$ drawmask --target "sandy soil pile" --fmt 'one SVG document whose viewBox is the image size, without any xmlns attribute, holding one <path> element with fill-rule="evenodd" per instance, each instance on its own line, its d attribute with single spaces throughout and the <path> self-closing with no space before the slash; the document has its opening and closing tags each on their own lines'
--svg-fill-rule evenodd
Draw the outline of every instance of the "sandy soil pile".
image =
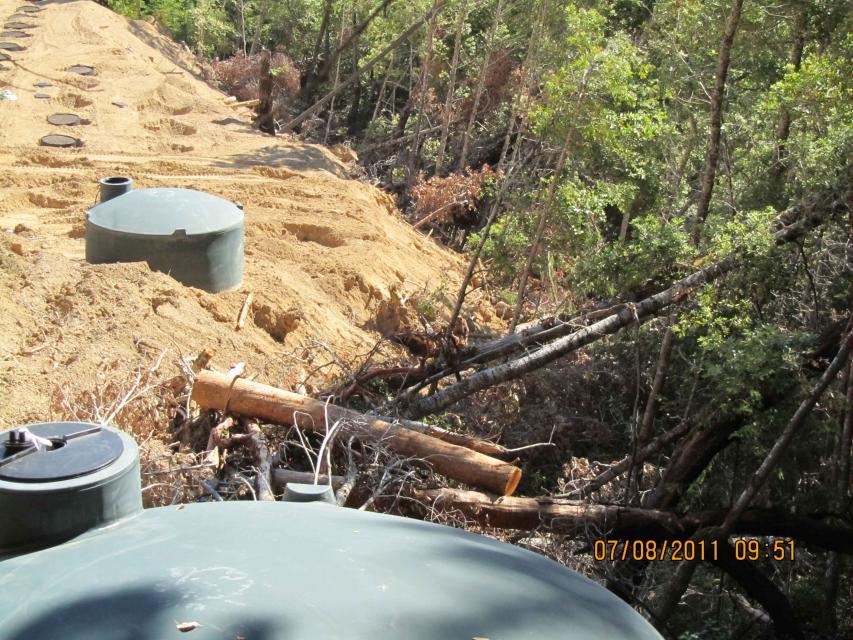
<svg viewBox="0 0 853 640">
<path fill-rule="evenodd" d="M 189 56 L 145 22 L 130 21 L 88 0 L 40 2 L 41 13 L 21 14 L 22 0 L 0 0 L 0 18 L 34 24 L 27 37 L 13 40 L 27 48 L 11 53 L 0 74 L 0 88 L 12 92 L 18 99 L 0 101 L 0 281 L 0 426 L 50 418 L 52 397 L 95 385 L 113 369 L 146 365 L 167 347 L 172 351 L 167 361 L 211 347 L 218 352 L 214 362 L 221 370 L 243 360 L 259 379 L 290 386 L 334 356 L 350 362 L 368 351 L 379 338 L 374 322 L 377 307 L 394 285 L 404 292 L 455 290 L 462 267 L 459 259 L 401 222 L 390 198 L 375 188 L 347 178 L 347 168 L 322 148 L 260 135 L 247 124 L 248 114 L 223 104 L 225 96 L 194 77 Z M 96 198 L 99 176 L 131 175 L 137 187 L 174 186 L 203 190 L 246 205 L 246 261 L 242 290 L 216 295 L 189 288 L 143 264 L 89 265 L 84 261 L 83 215 Z M 38 140 L 48 133 L 64 133 L 82 139 L 84 147 L 68 150 L 39 147 Z M 45 117 L 56 112 L 75 113 L 89 123 L 71 127 L 49 125 Z M 233 329 L 241 306 L 249 291 L 254 294 L 253 314 L 243 331 Z M 84 76 L 64 71 L 70 65 L 92 65 L 98 75 Z"/>
</svg>

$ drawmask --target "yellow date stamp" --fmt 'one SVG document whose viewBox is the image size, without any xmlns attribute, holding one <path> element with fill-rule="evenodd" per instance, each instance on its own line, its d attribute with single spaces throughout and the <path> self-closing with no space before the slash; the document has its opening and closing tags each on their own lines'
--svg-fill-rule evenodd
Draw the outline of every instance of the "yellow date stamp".
<svg viewBox="0 0 853 640">
<path fill-rule="evenodd" d="M 720 553 L 720 542 L 716 540 L 618 539 L 604 540 L 598 539 L 593 544 L 593 558 L 597 561 L 634 561 L 651 562 L 668 560 L 673 561 L 716 561 Z M 741 561 L 775 560 L 780 561 L 786 560 L 793 561 L 795 557 L 795 541 L 787 539 L 744 538 L 737 538 L 731 541 L 735 559 Z"/>
</svg>

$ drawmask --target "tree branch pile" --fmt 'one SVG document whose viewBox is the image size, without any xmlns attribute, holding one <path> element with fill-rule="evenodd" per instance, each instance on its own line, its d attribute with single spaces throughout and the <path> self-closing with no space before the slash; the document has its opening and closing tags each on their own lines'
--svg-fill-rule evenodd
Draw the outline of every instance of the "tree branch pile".
<svg viewBox="0 0 853 640">
<path fill-rule="evenodd" d="M 518 467 L 468 448 L 434 437 L 441 431 L 425 427 L 423 432 L 368 416 L 308 397 L 251 381 L 205 370 L 196 378 L 191 397 L 202 409 L 214 409 L 265 420 L 277 424 L 297 425 L 308 430 L 323 432 L 327 424 L 340 423 L 339 435 L 344 438 L 351 436 L 366 442 L 381 442 L 391 451 L 399 455 L 418 459 L 426 466 L 450 478 L 503 495 L 512 495 L 521 479 L 521 471 Z"/>
</svg>

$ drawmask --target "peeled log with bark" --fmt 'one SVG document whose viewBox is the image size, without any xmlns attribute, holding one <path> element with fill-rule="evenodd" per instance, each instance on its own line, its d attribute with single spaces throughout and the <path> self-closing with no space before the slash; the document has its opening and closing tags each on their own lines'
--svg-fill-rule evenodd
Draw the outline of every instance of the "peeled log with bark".
<svg viewBox="0 0 853 640">
<path fill-rule="evenodd" d="M 452 479 L 502 495 L 512 495 L 521 479 L 521 471 L 518 467 L 474 451 L 401 426 L 267 385 L 206 370 L 199 374 L 193 387 L 192 399 L 204 409 L 216 409 L 253 417 L 280 424 L 297 424 L 302 428 L 322 433 L 333 424 L 340 420 L 348 422 L 340 431 L 341 436 L 353 436 L 367 442 L 380 442 L 390 450 L 400 455 L 417 459 L 427 466 Z"/>
</svg>

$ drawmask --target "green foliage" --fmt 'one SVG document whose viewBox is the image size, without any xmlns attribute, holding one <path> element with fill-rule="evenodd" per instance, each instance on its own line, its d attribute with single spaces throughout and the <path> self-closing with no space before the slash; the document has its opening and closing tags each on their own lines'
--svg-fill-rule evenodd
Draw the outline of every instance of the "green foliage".
<svg viewBox="0 0 853 640">
<path fill-rule="evenodd" d="M 761 325 L 749 322 L 748 314 L 744 314 L 736 300 L 716 301 L 732 310 L 728 318 L 721 320 L 688 314 L 680 320 L 676 330 L 683 337 L 689 335 L 697 336 L 697 343 L 704 352 L 702 371 L 703 380 L 708 386 L 706 391 L 710 396 L 727 399 L 721 408 L 740 415 L 750 415 L 761 402 L 763 388 L 777 390 L 789 386 L 793 381 L 792 377 L 801 367 L 800 352 L 804 342 L 804 336 L 785 332 L 772 325 Z M 711 289 L 707 286 L 702 295 L 707 297 Z M 725 340 L 718 338 L 723 333 L 727 334 Z"/>
<path fill-rule="evenodd" d="M 425 292 L 416 296 L 415 301 L 417 311 L 423 318 L 429 322 L 434 322 L 439 319 L 441 309 L 450 284 L 448 277 L 443 277 L 436 288 Z"/>
</svg>

